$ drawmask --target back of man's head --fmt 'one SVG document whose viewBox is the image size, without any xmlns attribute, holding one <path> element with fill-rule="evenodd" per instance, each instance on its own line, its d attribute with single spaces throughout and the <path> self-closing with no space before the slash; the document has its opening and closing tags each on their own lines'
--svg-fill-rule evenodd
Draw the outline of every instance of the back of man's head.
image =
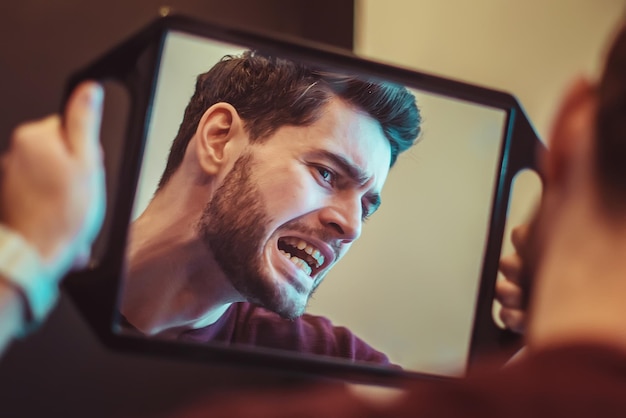
<svg viewBox="0 0 626 418">
<path fill-rule="evenodd" d="M 412 146 L 419 135 L 421 118 L 415 102 L 415 98 L 405 87 L 391 83 L 374 81 L 320 70 L 286 59 L 263 56 L 249 50 L 240 56 L 226 56 L 207 72 L 198 76 L 195 92 L 187 107 L 177 135 L 172 145 L 165 170 L 159 184 L 159 188 L 165 185 L 171 176 L 181 164 L 187 145 L 195 133 L 200 120 L 205 111 L 215 103 L 224 102 L 231 104 L 238 112 L 251 141 L 264 141 L 280 127 L 286 125 L 305 126 L 310 125 L 318 119 L 324 106 L 332 97 L 337 96 L 369 115 L 379 122 L 391 146 L 392 152 L 390 166 L 394 164 L 399 154 Z"/>
<path fill-rule="evenodd" d="M 598 88 L 598 107 L 596 121 L 596 155 L 595 163 L 602 197 L 610 210 L 626 214 L 626 24 L 618 34 L 610 50 Z"/>
</svg>

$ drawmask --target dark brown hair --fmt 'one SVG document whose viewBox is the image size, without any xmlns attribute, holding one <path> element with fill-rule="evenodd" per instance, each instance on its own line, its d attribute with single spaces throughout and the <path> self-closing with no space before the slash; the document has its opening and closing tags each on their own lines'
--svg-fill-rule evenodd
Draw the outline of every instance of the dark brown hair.
<svg viewBox="0 0 626 418">
<path fill-rule="evenodd" d="M 597 135 L 596 148 L 596 170 L 603 197 L 608 205 L 614 209 L 623 212 L 626 207 L 626 24 L 618 34 L 608 54 L 603 74 L 598 89 L 598 108 L 596 120 L 596 131 Z"/>
<path fill-rule="evenodd" d="M 249 50 L 240 56 L 226 56 L 207 72 L 198 76 L 195 91 L 185 111 L 183 120 L 171 147 L 166 167 L 159 184 L 160 189 L 181 164 L 187 145 L 195 133 L 200 120 L 205 111 L 215 103 L 226 102 L 234 107 L 243 121 L 251 141 L 261 141 L 266 139 L 279 128 L 286 125 L 308 126 L 317 120 L 323 107 L 333 96 L 337 96 L 370 115 L 379 122 L 391 146 L 391 157 L 390 166 L 394 164 L 399 154 L 412 146 L 419 135 L 421 118 L 415 102 L 415 98 L 404 86 L 318 70 L 287 59 L 263 56 Z"/>
</svg>

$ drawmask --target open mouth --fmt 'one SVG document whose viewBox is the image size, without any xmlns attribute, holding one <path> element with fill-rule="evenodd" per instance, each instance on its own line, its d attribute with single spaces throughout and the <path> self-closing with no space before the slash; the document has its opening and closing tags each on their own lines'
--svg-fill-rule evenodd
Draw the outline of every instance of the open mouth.
<svg viewBox="0 0 626 418">
<path fill-rule="evenodd" d="M 307 274 L 307 275 L 312 276 L 318 272 L 324 264 L 325 258 L 323 254 L 313 245 L 299 238 L 291 237 L 284 237 L 278 239 L 278 247 L 282 255 Z"/>
</svg>

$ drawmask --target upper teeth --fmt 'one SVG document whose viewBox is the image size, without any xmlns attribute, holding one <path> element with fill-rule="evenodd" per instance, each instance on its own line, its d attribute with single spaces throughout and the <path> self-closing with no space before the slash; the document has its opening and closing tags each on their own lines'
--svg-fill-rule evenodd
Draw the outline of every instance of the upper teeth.
<svg viewBox="0 0 626 418">
<path fill-rule="evenodd" d="M 312 270 L 311 266 L 308 264 L 315 264 L 315 268 L 319 268 L 324 263 L 325 259 L 319 250 L 308 243 L 301 239 L 291 237 L 283 238 L 284 243 L 303 251 L 312 258 L 308 260 L 303 260 L 282 250 L 280 252 L 287 256 L 293 262 L 307 272 L 307 274 L 311 274 Z"/>
</svg>

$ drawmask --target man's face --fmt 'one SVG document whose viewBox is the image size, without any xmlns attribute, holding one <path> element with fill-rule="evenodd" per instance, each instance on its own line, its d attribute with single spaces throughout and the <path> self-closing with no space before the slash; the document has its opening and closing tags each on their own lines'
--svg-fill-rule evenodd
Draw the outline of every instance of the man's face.
<svg viewBox="0 0 626 418">
<path fill-rule="evenodd" d="M 380 193 L 389 171 L 390 145 L 377 121 L 338 99 L 333 99 L 325 108 L 318 121 L 307 127 L 283 126 L 261 144 L 249 145 L 206 207 L 200 223 L 201 235 L 235 288 L 243 297 L 287 318 L 295 318 L 303 313 L 310 296 L 333 265 L 341 258 L 360 235 L 363 219 L 372 214 L 380 203 Z"/>
</svg>

